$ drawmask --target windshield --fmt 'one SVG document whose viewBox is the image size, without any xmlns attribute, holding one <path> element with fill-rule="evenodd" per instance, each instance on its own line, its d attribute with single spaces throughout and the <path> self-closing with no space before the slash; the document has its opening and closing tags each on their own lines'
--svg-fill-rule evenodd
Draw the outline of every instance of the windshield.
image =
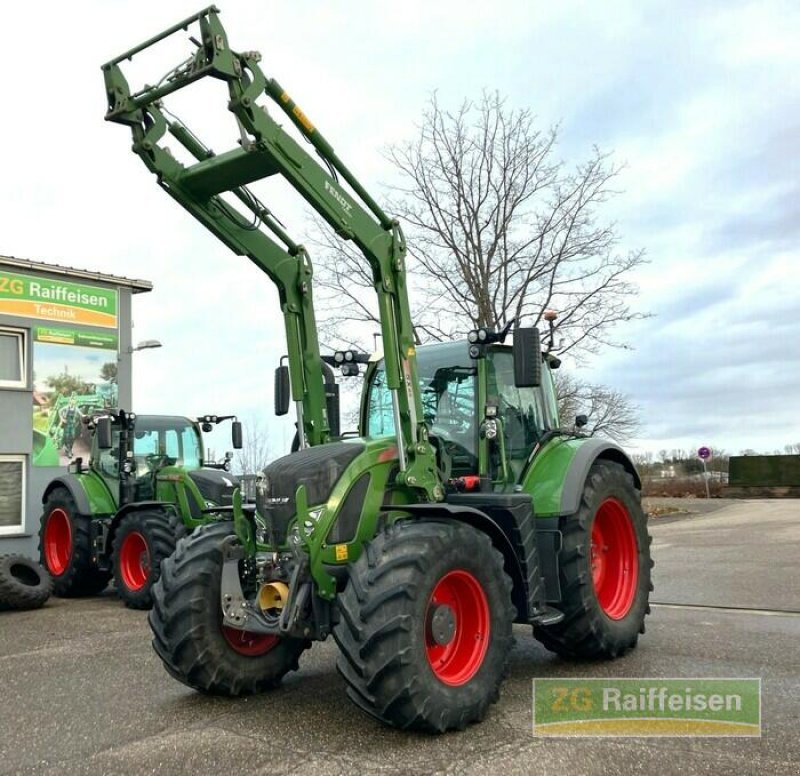
<svg viewBox="0 0 800 776">
<path fill-rule="evenodd" d="M 477 471 L 478 433 L 482 418 L 478 418 L 477 375 L 476 361 L 470 359 L 466 343 L 451 343 L 418 350 L 417 360 L 424 419 L 433 437 L 447 441 L 447 448 L 458 474 Z M 541 387 L 517 387 L 514 383 L 513 352 L 508 348 L 488 349 L 485 362 L 487 403 L 497 406 L 498 418 L 502 424 L 505 452 L 514 472 L 521 470 L 530 453 L 545 432 L 558 427 L 556 400 L 550 370 L 543 368 Z M 372 378 L 368 401 L 367 434 L 378 437 L 395 435 L 395 426 L 390 392 L 386 386 L 383 362 L 379 362 Z"/>
<path fill-rule="evenodd" d="M 450 446 L 450 454 L 456 459 L 456 468 L 469 472 L 477 470 L 478 444 L 478 426 L 476 392 L 476 369 L 474 360 L 470 359 L 466 344 L 458 342 L 417 352 L 417 367 L 424 419 L 432 436 L 447 440 Z M 391 436 L 395 434 L 391 395 L 386 385 L 386 374 L 381 360 L 373 376 L 369 398 L 367 433 L 371 436 Z"/>
<path fill-rule="evenodd" d="M 199 433 L 194 425 L 186 419 L 178 417 L 155 417 L 139 416 L 134 433 L 133 452 L 136 459 L 146 464 L 148 456 L 165 456 L 174 460 L 176 465 L 189 469 L 201 468 L 202 462 L 202 445 Z"/>
<path fill-rule="evenodd" d="M 444 438 L 456 444 L 471 456 L 477 458 L 476 375 L 477 370 L 468 355 L 466 346 L 461 342 L 453 345 L 418 351 L 417 363 L 424 419 L 432 435 Z M 371 436 L 389 436 L 395 433 L 391 394 L 386 386 L 384 366 L 380 361 L 374 374 L 369 396 L 367 433 Z"/>
</svg>

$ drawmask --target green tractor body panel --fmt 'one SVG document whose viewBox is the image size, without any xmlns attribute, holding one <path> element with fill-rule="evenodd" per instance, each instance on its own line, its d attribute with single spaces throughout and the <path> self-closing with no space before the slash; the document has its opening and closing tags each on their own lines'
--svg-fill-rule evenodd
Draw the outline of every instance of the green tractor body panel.
<svg viewBox="0 0 800 776">
<path fill-rule="evenodd" d="M 96 473 L 91 471 L 87 473 L 76 473 L 75 477 L 85 493 L 88 501 L 90 514 L 94 516 L 104 516 L 113 515 L 118 509 L 117 499 L 103 479 Z"/>
<path fill-rule="evenodd" d="M 86 515 L 99 518 L 106 518 L 115 513 L 118 507 L 116 499 L 109 489 L 105 481 L 96 472 L 90 471 L 72 472 L 53 479 L 47 486 L 43 493 L 42 500 L 44 504 L 51 492 L 58 487 L 62 487 L 70 492 L 80 513 Z"/>
<path fill-rule="evenodd" d="M 562 495 L 565 484 L 566 474 L 569 470 L 580 447 L 585 444 L 586 440 L 555 438 L 550 441 L 536 454 L 521 483 L 524 491 L 532 494 L 537 518 L 548 517 L 561 514 Z"/>
<path fill-rule="evenodd" d="M 310 570 L 321 598 L 334 599 L 337 587 L 332 568 L 344 569 L 359 558 L 364 542 L 375 535 L 384 505 L 392 504 L 395 497 L 400 505 L 414 493 L 403 486 L 392 486 L 398 471 L 397 447 L 392 438 L 360 438 L 320 446 L 282 458 L 292 469 L 303 465 L 302 457 L 308 458 L 308 467 L 316 467 L 316 461 L 326 458 L 331 448 L 336 447 L 339 461 L 346 462 L 343 469 L 335 471 L 335 476 L 323 484 L 312 470 L 309 478 L 314 480 L 314 485 L 305 485 L 303 473 L 294 495 L 295 513 L 288 523 L 287 537 L 295 536 L 310 560 Z M 260 552 L 273 551 L 268 534 L 263 533 L 256 549 Z M 267 467 L 264 475 L 269 479 L 280 461 Z M 272 498 L 279 491 L 279 485 L 271 483 Z M 321 501 L 314 496 L 322 492 L 326 497 Z M 259 511 L 269 514 L 269 507 Z M 283 540 L 282 550 L 289 545 Z"/>
</svg>

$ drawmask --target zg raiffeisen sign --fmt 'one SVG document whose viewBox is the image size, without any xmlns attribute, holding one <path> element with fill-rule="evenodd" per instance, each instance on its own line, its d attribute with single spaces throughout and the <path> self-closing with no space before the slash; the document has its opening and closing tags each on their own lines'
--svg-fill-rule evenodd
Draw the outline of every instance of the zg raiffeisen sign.
<svg viewBox="0 0 800 776">
<path fill-rule="evenodd" d="M 116 290 L 23 274 L 0 271 L 0 314 L 24 317 L 56 322 L 116 329 L 118 324 L 118 294 Z"/>
</svg>

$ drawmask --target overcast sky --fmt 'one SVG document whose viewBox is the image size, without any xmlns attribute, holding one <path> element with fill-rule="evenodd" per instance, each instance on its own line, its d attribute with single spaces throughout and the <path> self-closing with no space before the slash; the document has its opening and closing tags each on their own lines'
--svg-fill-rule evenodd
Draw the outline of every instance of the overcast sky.
<svg viewBox="0 0 800 776">
<path fill-rule="evenodd" d="M 615 333 L 635 349 L 603 353 L 585 368 L 589 377 L 625 391 L 642 410 L 643 433 L 631 446 L 655 451 L 704 445 L 736 452 L 748 448 L 769 452 L 800 440 L 800 314 L 800 3 L 794 2 L 450 2 L 343 2 L 219 0 L 232 47 L 261 50 L 263 69 L 286 87 L 378 200 L 392 173 L 382 153 L 387 144 L 410 138 L 433 89 L 446 106 L 497 88 L 513 107 L 531 108 L 544 127 L 561 121 L 560 155 L 578 163 L 596 143 L 627 165 L 620 194 L 606 214 L 619 222 L 625 248 L 645 247 L 650 263 L 636 274 L 641 293 L 632 305 L 655 316 Z M 4 43 L 0 53 L 2 185 L 0 189 L 0 253 L 151 280 L 155 291 L 134 298 L 134 340 L 160 338 L 165 347 L 135 354 L 134 398 L 137 411 L 188 414 L 214 412 L 263 417 L 270 425 L 276 454 L 288 445 L 289 427 L 272 419 L 272 370 L 285 349 L 276 294 L 266 277 L 244 259 L 234 256 L 162 193 L 131 149 L 126 128 L 103 122 L 105 101 L 100 64 L 198 9 L 200 1 L 74 2 L 54 4 L 14 3 L 4 9 Z M 193 98 L 185 102 L 189 124 L 217 150 L 234 147 L 236 127 L 227 121 L 224 91 L 205 88 L 206 119 Z M 264 197 L 299 242 L 310 229 L 303 211 L 289 191 L 276 186 L 275 199 Z"/>
</svg>

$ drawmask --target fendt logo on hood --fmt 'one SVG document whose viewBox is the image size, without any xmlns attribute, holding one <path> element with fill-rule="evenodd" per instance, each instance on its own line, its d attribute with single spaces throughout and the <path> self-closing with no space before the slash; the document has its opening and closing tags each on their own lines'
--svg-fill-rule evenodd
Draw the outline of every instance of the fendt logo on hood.
<svg viewBox="0 0 800 776">
<path fill-rule="evenodd" d="M 324 183 L 326 191 L 330 193 L 349 217 L 351 214 L 352 204 L 348 202 L 344 195 L 333 186 L 326 180 Z"/>
</svg>

